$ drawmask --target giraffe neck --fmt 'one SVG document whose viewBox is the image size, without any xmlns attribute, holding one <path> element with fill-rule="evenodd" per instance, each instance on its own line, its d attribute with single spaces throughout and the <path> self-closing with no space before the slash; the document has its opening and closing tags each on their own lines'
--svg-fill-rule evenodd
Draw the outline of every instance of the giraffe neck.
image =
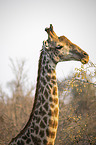
<svg viewBox="0 0 96 145">
<path fill-rule="evenodd" d="M 40 57 L 39 63 L 39 67 L 38 74 L 36 91 L 34 105 L 33 104 L 33 109 L 28 122 L 27 123 L 25 127 L 16 138 L 14 141 L 15 144 L 15 142 L 23 143 L 23 142 L 27 145 L 27 144 L 38 145 L 54 145 L 55 140 L 57 131 L 58 121 L 58 114 L 59 110 L 58 99 L 58 92 L 56 76 L 56 72 L 55 70 L 56 66 L 53 62 L 48 55 L 50 55 L 43 50 L 42 51 Z"/>
<path fill-rule="evenodd" d="M 41 144 L 48 145 L 46 144 L 54 145 L 57 130 L 58 120 L 58 114 L 59 110 L 58 101 L 58 92 L 56 76 L 56 72 L 55 70 L 56 66 L 51 59 L 50 60 L 48 55 L 45 51 L 42 51 L 41 54 L 39 64 L 39 69 L 38 73 L 37 86 L 35 100 L 35 104 L 33 112 L 34 113 L 33 117 L 34 122 L 38 124 L 36 125 L 39 126 L 38 130 L 39 134 L 37 132 L 37 137 L 38 139 L 38 135 L 40 136 Z M 34 131 L 34 128 L 33 129 Z"/>
</svg>

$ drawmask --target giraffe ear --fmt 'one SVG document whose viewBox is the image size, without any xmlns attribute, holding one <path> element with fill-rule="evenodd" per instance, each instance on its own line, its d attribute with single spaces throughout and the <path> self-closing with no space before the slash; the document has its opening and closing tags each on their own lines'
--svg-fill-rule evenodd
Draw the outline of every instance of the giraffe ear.
<svg viewBox="0 0 96 145">
<path fill-rule="evenodd" d="M 43 41 L 43 46 L 47 49 L 49 49 L 48 44 L 48 42 L 47 41 Z"/>
</svg>

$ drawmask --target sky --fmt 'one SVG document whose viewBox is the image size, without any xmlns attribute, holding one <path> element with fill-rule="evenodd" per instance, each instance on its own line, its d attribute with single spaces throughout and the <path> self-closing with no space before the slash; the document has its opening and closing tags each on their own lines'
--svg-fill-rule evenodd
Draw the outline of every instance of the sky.
<svg viewBox="0 0 96 145">
<path fill-rule="evenodd" d="M 65 36 L 84 50 L 89 54 L 90 60 L 94 63 L 96 63 L 96 45 L 95 47 L 96 41 L 96 0 L 0 0 L 0 84 L 5 88 L 7 82 L 12 80 L 13 79 L 13 75 L 10 66 L 10 58 L 12 58 L 14 62 L 17 59 L 21 60 L 23 59 L 27 60 L 27 64 L 26 69 L 29 69 L 28 73 L 30 81 L 34 84 L 36 84 L 38 66 L 38 62 L 41 48 L 42 48 L 42 42 L 48 38 L 46 31 L 45 33 L 45 28 L 50 26 L 48 25 L 53 24 L 54 30 L 58 36 L 64 35 Z M 57 66 L 57 78 L 59 79 L 67 77 L 67 75 L 73 72 L 75 67 L 80 67 L 82 63 L 78 62 L 72 61 L 71 62 L 67 62 L 59 63 Z"/>
</svg>

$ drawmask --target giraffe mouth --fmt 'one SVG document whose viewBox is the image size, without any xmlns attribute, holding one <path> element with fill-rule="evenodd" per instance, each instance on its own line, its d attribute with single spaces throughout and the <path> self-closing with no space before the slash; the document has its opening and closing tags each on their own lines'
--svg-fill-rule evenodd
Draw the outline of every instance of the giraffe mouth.
<svg viewBox="0 0 96 145">
<path fill-rule="evenodd" d="M 82 64 L 84 64 L 88 63 L 89 60 L 89 56 L 85 57 L 87 58 L 82 58 L 81 60 Z"/>
</svg>

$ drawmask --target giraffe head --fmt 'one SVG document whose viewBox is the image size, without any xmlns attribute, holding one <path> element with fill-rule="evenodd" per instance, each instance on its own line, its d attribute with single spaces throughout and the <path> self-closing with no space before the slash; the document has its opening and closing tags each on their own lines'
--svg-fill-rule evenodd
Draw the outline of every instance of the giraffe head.
<svg viewBox="0 0 96 145">
<path fill-rule="evenodd" d="M 66 61 L 73 60 L 80 61 L 84 64 L 86 64 L 89 60 L 89 55 L 78 46 L 74 44 L 68 39 L 64 36 L 60 36 L 59 38 L 53 30 L 53 28 L 52 24 L 50 24 L 50 28 L 45 28 L 45 30 L 48 34 L 48 40 L 44 43 L 46 50 L 50 55 L 50 56 L 55 63 L 61 62 L 62 61 Z"/>
</svg>

